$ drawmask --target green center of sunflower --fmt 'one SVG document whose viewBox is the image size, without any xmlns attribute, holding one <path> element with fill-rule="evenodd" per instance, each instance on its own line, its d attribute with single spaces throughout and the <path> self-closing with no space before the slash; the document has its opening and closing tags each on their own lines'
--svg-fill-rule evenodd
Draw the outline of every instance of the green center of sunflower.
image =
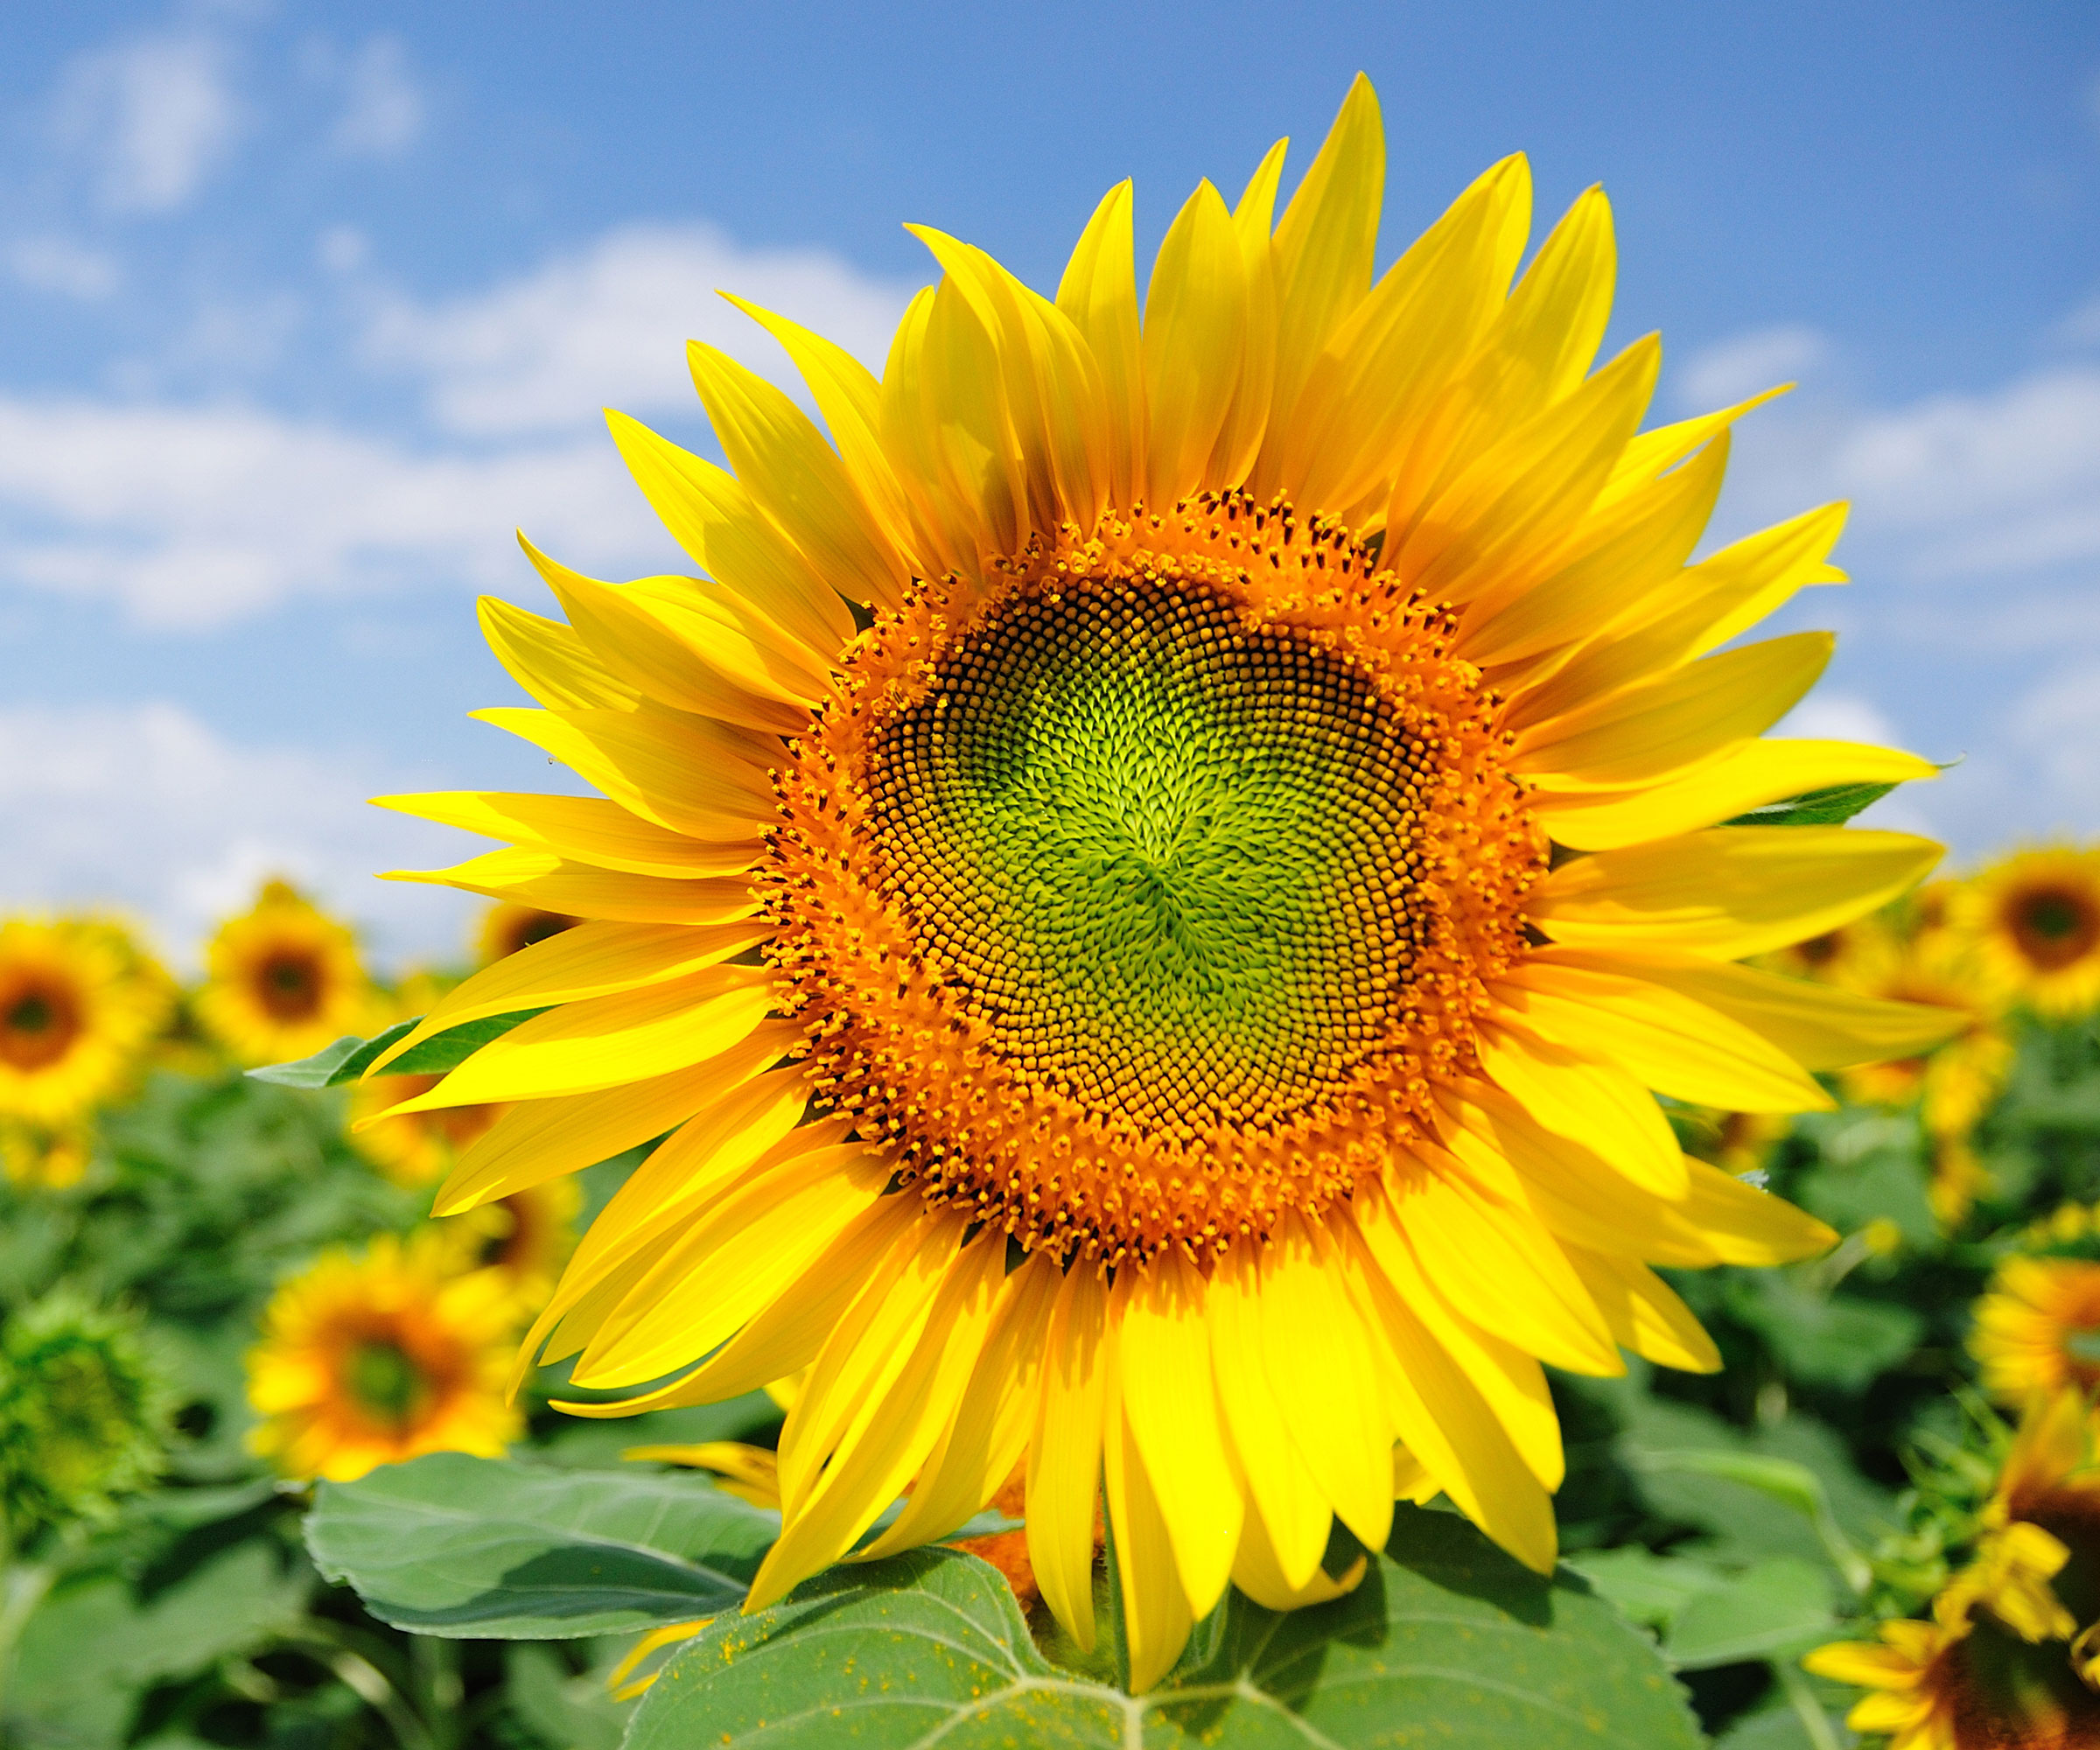
<svg viewBox="0 0 2100 1750">
<path fill-rule="evenodd" d="M 1420 941 L 1410 904 L 1424 759 L 1363 674 L 1308 635 L 1273 624 L 1250 625 L 1218 593 L 1149 578 L 1018 596 L 943 654 L 925 695 L 884 726 L 870 751 L 876 844 L 919 940 L 945 964 L 969 1011 L 988 1023 L 1004 1059 L 1088 1109 L 1180 1128 L 1270 1119 L 1342 1082 L 1379 1040 Z"/>
<path fill-rule="evenodd" d="M 344 1371 L 345 1387 L 360 1409 L 375 1421 L 398 1427 L 408 1423 L 428 1394 L 428 1383 L 420 1365 L 396 1342 L 382 1337 L 360 1340 L 351 1350 Z"/>
</svg>

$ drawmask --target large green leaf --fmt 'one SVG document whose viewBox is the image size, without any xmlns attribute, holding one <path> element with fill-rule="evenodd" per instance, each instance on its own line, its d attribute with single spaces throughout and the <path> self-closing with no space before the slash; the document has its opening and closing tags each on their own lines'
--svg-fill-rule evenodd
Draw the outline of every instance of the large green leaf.
<svg viewBox="0 0 2100 1750">
<path fill-rule="evenodd" d="M 248 1070 L 254 1079 L 290 1087 L 314 1089 L 335 1086 L 360 1079 L 378 1057 L 420 1024 L 421 1017 L 397 1023 L 368 1040 L 346 1035 L 307 1059 Z M 387 1065 L 387 1074 L 438 1074 L 457 1067 L 483 1046 L 545 1011 L 536 1008 L 471 1021 L 427 1038 Z"/>
<path fill-rule="evenodd" d="M 628 1750 L 679 1750 L 697 1744 L 794 1750 L 848 1743 L 901 1750 L 937 1742 L 947 1750 L 1049 1744 L 1081 1750 L 1194 1750 L 1194 1746 L 1522 1746 L 1524 1750 L 1635 1745 L 1645 1750 L 1691 1750 L 1700 1739 L 1671 1676 L 1643 1638 L 1576 1580 L 1531 1576 L 1453 1516 L 1402 1507 L 1391 1544 L 1352 1595 L 1329 1605 L 1279 1617 L 1233 1594 L 1166 1684 L 1138 1699 L 1052 1665 L 1036 1650 L 1011 1592 L 991 1568 L 958 1551 L 930 1548 L 863 1569 L 838 1568 L 807 1584 L 778 1607 L 710 1624 L 663 1672 L 637 1710 Z"/>
<path fill-rule="evenodd" d="M 330 1578 L 353 1586 L 371 1613 L 396 1627 L 435 1635 L 471 1638 L 557 1639 L 634 1630 L 706 1616 L 739 1605 L 761 1556 L 778 1535 L 779 1517 L 723 1492 L 696 1473 L 556 1471 L 514 1462 L 438 1452 L 375 1471 L 353 1483 L 322 1483 L 306 1524 L 306 1540 L 317 1564 Z"/>
<path fill-rule="evenodd" d="M 1628 1616 L 1656 1634 L 1665 1657 L 1676 1670 L 1702 1669 L 1798 1651 L 1834 1636 L 1838 1628 L 1830 1576 L 1820 1565 L 1791 1557 L 1771 1558 L 1733 1569 L 1688 1555 L 1659 1556 L 1636 1546 L 1571 1556 L 1569 1563 Z"/>
</svg>

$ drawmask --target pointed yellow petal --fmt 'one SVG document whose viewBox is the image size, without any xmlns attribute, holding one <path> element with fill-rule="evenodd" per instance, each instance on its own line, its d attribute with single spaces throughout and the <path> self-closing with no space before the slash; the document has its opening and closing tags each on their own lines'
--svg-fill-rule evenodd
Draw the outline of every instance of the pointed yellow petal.
<svg viewBox="0 0 2100 1750">
<path fill-rule="evenodd" d="M 1729 748 L 1651 787 L 1621 792 L 1538 794 L 1531 800 L 1534 811 L 1556 843 L 1581 850 L 1608 850 L 1690 833 L 1786 798 L 1838 786 L 1914 781 L 1938 776 L 1937 767 L 1913 754 L 1866 745 L 1831 741 L 1752 739 Z"/>
<path fill-rule="evenodd" d="M 1722 1360 L 1710 1338 L 1676 1294 L 1642 1264 L 1571 1246 L 1568 1255 L 1624 1347 L 1658 1364 L 1696 1372 L 1718 1371 Z"/>
<path fill-rule="evenodd" d="M 1564 1047 L 1511 1029 L 1487 1028 L 1478 1037 L 1479 1055 L 1488 1076 L 1511 1096 L 1542 1126 L 1583 1145 L 1637 1185 L 1667 1199 L 1682 1199 L 1686 1186 L 1683 1157 L 1676 1139 L 1647 1088 L 1623 1070 L 1586 1060 Z"/>
<path fill-rule="evenodd" d="M 1646 1085 L 1675 1098 L 1723 1110 L 1751 1112 L 1830 1110 L 1835 1102 L 1794 1060 L 1760 1035 L 1678 991 L 1636 977 L 1606 971 L 1569 950 L 1536 949 L 1494 990 L 1498 999 L 1536 1033 L 1578 1054 L 1614 1064 Z"/>
<path fill-rule="evenodd" d="M 640 699 L 639 690 L 613 675 L 571 627 L 527 612 L 494 596 L 478 598 L 479 622 L 493 653 L 520 686 L 545 707 L 630 709 Z"/>
<path fill-rule="evenodd" d="M 733 475 L 671 443 L 626 415 L 608 410 L 606 416 L 611 435 L 640 487 L 676 541 L 708 572 L 819 652 L 835 652 L 853 636 L 853 621 L 840 595 L 821 577 L 800 549 L 761 511 Z"/>
<path fill-rule="evenodd" d="M 1178 1250 L 1169 1250 L 1139 1276 L 1130 1272 L 1117 1285 L 1119 1344 L 1125 1414 L 1152 1480 L 1193 1616 L 1207 1615 L 1228 1582 L 1244 1508 L 1227 1453 L 1213 1375 L 1205 1279 Z"/>
<path fill-rule="evenodd" d="M 1126 508 L 1134 503 L 1145 473 L 1144 435 L 1145 420 L 1139 313 L 1135 284 L 1131 185 L 1126 180 L 1110 190 L 1099 203 L 1072 255 L 1060 284 L 1056 303 L 1084 339 L 1100 372 L 1104 396 L 1106 453 L 1110 501 Z"/>
<path fill-rule="evenodd" d="M 726 354 L 697 340 L 688 342 L 688 357 L 696 385 L 732 468 L 753 500 L 808 557 L 815 569 L 844 595 L 871 603 L 890 600 L 907 578 L 904 567 L 863 501 L 838 457 L 806 415 L 779 388 Z"/>
<path fill-rule="evenodd" d="M 1147 1474 L 1127 1414 L 1127 1397 L 1113 1362 L 1107 1395 L 1103 1461 L 1103 1488 L 1121 1585 L 1124 1648 L 1128 1658 L 1130 1692 L 1142 1695 L 1166 1676 L 1180 1656 L 1194 1625 L 1185 1587 L 1176 1570 L 1175 1551 L 1158 1496 Z"/>
<path fill-rule="evenodd" d="M 1013 552 L 1018 547 L 1028 514 L 1027 489 L 1008 411 L 998 347 L 958 285 L 948 278 L 907 310 L 883 380 L 883 438 L 920 527 L 948 566 L 973 570 L 982 556 Z"/>
<path fill-rule="evenodd" d="M 1053 1310 L 1046 1340 L 1038 1417 L 1029 1446 L 1025 1513 L 1030 1560 L 1045 1603 L 1082 1650 L 1091 1650 L 1095 1641 L 1092 1584 L 1096 1509 L 1101 1469 L 1108 1370 L 1107 1292 L 1099 1278 L 1082 1264 L 1067 1272 Z"/>
<path fill-rule="evenodd" d="M 680 879 L 638 875 L 565 861 L 549 851 L 520 848 L 492 852 L 447 869 L 431 872 L 388 871 L 380 878 L 452 886 L 570 916 L 632 923 L 664 923 L 696 926 L 723 924 L 752 916 L 759 904 L 747 882 L 741 879 Z"/>
<path fill-rule="evenodd" d="M 1278 313 L 1270 234 L 1277 188 L 1288 142 L 1279 139 L 1258 166 L 1233 213 L 1233 228 L 1240 244 L 1248 293 L 1246 332 L 1236 386 L 1201 482 L 1213 491 L 1236 488 L 1246 484 L 1266 435 L 1274 383 Z"/>
<path fill-rule="evenodd" d="M 1161 244 L 1147 292 L 1140 349 L 1149 420 L 1145 502 L 1161 512 L 1200 486 L 1240 380 L 1250 304 L 1245 263 L 1231 217 L 1214 187 L 1205 180 L 1186 203 Z"/>
<path fill-rule="evenodd" d="M 1914 886 L 1940 859 L 1941 846 L 1908 835 L 1840 827 L 1726 827 L 1612 850 L 1565 862 L 1534 890 L 1526 905 L 1529 917 L 1557 942 L 1599 949 L 1679 949 L 1729 959 L 1760 953 L 1827 931 L 1880 907 Z"/>
<path fill-rule="evenodd" d="M 443 792 L 369 798 L 372 804 L 556 854 L 560 859 L 625 872 L 676 878 L 736 874 L 748 869 L 764 855 L 764 845 L 755 839 L 741 844 L 709 844 L 689 838 L 640 818 L 607 799 L 522 793 Z"/>
<path fill-rule="evenodd" d="M 1247 1596 L 1268 1610 L 1285 1612 L 1324 1603 L 1353 1591 L 1368 1570 L 1368 1560 L 1361 1556 L 1341 1576 L 1333 1578 L 1316 1566 L 1309 1578 L 1293 1583 L 1285 1574 L 1258 1514 L 1249 1514 L 1234 1564 L 1231 1581 Z"/>
</svg>

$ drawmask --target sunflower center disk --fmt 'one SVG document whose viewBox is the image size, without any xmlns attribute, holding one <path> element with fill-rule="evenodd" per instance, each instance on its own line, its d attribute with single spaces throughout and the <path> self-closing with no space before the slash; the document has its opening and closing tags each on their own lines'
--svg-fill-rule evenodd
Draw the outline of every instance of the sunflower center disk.
<svg viewBox="0 0 2100 1750">
<path fill-rule="evenodd" d="M 1054 598 L 1026 598 L 947 654 L 928 693 L 876 738 L 871 772 L 876 848 L 920 938 L 946 962 L 966 1012 L 987 1025 L 1000 1055 L 1020 1073 L 1104 1119 L 1119 1116 L 1173 1133 L 1272 1122 L 1345 1082 L 1379 1039 L 1415 946 L 1407 905 L 1411 816 L 1421 757 L 1364 677 L 1299 634 L 1277 626 L 1244 631 L 1227 602 L 1155 581 L 1125 580 Z"/>
<path fill-rule="evenodd" d="M 1503 766 L 1494 698 L 1452 650 L 1452 617 L 1373 569 L 1344 534 L 1230 494 L 1190 502 L 1004 563 L 990 596 L 928 584 L 848 653 L 842 687 L 779 778 L 783 823 L 772 834 L 768 904 L 781 1004 L 805 1023 L 816 1098 L 869 1140 L 891 1143 L 901 1185 L 1064 1259 L 1141 1260 L 1172 1244 L 1198 1257 L 1270 1233 L 1289 1210 L 1314 1214 L 1390 1162 L 1396 1138 L 1430 1123 L 1432 1082 L 1464 1071 L 1486 984 L 1522 951 L 1522 896 L 1544 871 L 1545 845 Z"/>
</svg>

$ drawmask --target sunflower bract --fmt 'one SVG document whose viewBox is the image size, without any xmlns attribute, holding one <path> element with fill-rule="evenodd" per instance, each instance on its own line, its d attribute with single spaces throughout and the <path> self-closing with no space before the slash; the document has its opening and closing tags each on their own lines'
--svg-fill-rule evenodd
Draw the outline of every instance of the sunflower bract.
<svg viewBox="0 0 2100 1750">
<path fill-rule="evenodd" d="M 1278 148 L 1233 209 L 1206 183 L 1173 220 L 1139 304 L 1127 185 L 1102 201 L 1051 302 L 963 242 L 920 228 L 942 274 L 905 312 L 881 376 L 786 319 L 753 311 L 802 369 L 825 430 L 774 386 L 704 346 L 689 358 L 727 471 L 616 416 L 612 431 L 641 488 L 704 576 L 599 584 L 528 548 L 566 620 L 485 605 L 491 644 L 541 708 L 486 713 L 575 769 L 595 798 L 464 793 L 386 802 L 506 842 L 433 880 L 584 920 L 466 982 L 423 1024 L 538 1008 L 414 1105 L 514 1104 L 460 1158 L 438 1209 L 470 1208 L 669 1132 L 585 1235 L 527 1343 L 526 1362 L 570 1359 L 578 1386 L 630 1390 L 584 1415 L 715 1400 L 808 1369 L 778 1452 L 783 1531 L 750 1593 L 757 1608 L 847 1552 L 900 1494 L 908 1504 L 857 1559 L 944 1535 L 1022 1476 L 1030 1561 L 1045 1603 L 1088 1646 L 1098 1500 L 1115 1534 L 1134 1686 L 1156 1684 L 1228 1582 L 1282 1609 L 1355 1583 L 1320 1567 L 1335 1519 L 1378 1546 L 1396 1499 L 1444 1494 L 1526 1563 L 1551 1564 L 1561 1442 L 1541 1363 L 1610 1374 L 1625 1348 L 1672 1367 L 1718 1366 L 1714 1348 L 1649 1264 L 1780 1263 L 1827 1244 L 1822 1224 L 1680 1151 L 1655 1095 L 1747 1115 L 1828 1105 L 1810 1072 L 1926 1049 L 1961 1020 L 1736 964 L 1849 924 L 1913 886 L 1939 848 L 1894 833 L 1720 823 L 1803 791 L 1932 775 L 1911 755 L 1843 743 L 1762 739 L 1829 660 L 1824 634 L 1721 648 L 1829 568 L 1843 512 L 1826 507 L 1691 564 L 1740 407 L 1642 432 L 1660 353 L 1652 336 L 1596 368 L 1614 278 L 1609 206 L 1585 194 L 1512 286 L 1530 219 L 1524 161 L 1497 164 L 1381 277 L 1372 275 L 1384 156 L 1376 97 L 1362 80 L 1280 218 Z"/>
</svg>

